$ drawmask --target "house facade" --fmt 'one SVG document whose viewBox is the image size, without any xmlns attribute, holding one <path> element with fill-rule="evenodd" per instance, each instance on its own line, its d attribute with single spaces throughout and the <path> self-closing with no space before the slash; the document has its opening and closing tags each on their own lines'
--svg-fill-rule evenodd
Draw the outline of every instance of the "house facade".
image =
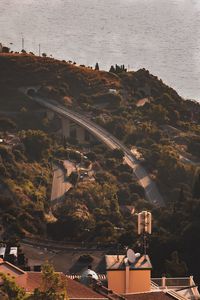
<svg viewBox="0 0 200 300">
<path fill-rule="evenodd" d="M 72 276 L 67 276 L 61 272 L 55 272 L 59 275 L 61 279 L 66 281 L 67 291 L 67 295 L 70 300 L 151 300 L 178 300 L 195 300 L 200 299 L 200 295 L 192 277 L 184 278 L 151 278 L 151 269 L 152 267 L 148 256 L 142 256 L 132 265 L 128 263 L 125 256 L 119 255 L 111 255 L 106 256 L 107 276 L 103 275 L 102 282 L 100 276 L 98 276 L 98 280 L 90 280 L 89 287 L 81 283 L 81 278 L 76 278 Z M 42 273 L 40 272 L 24 271 L 12 264 L 1 259 L 0 260 L 0 272 L 8 276 L 14 280 L 16 284 L 25 290 L 27 294 L 32 294 L 35 289 L 40 289 L 42 286 Z M 3 285 L 3 281 L 0 277 L 0 285 Z M 88 276 L 91 278 L 91 272 L 88 272 Z M 1 296 L 1 289 L 0 292 L 0 299 L 4 299 Z"/>
</svg>

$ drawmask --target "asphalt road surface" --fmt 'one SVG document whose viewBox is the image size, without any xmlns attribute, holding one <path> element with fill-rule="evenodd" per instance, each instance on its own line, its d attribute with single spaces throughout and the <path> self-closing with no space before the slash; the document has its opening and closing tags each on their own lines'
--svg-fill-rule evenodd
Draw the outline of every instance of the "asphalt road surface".
<svg viewBox="0 0 200 300">
<path fill-rule="evenodd" d="M 56 165 L 54 165 L 53 168 L 53 178 L 51 196 L 51 201 L 55 202 L 54 201 L 62 198 L 65 194 L 72 186 L 72 184 L 66 181 L 65 178 L 64 170 L 58 166 Z"/>
<path fill-rule="evenodd" d="M 36 265 L 41 265 L 48 261 L 53 264 L 56 271 L 62 272 L 65 274 L 79 274 L 83 272 L 87 267 L 89 263 L 80 263 L 79 258 L 81 255 L 88 254 L 93 258 L 92 264 L 92 268 L 96 271 L 100 273 L 105 273 L 105 268 L 104 257 L 107 251 L 100 250 L 102 251 L 92 249 L 91 251 L 85 249 L 77 251 L 76 249 L 63 249 L 57 250 L 35 245 L 30 245 L 22 242 L 20 243 L 22 250 L 24 253 L 26 258 L 28 259 L 28 263 L 31 269 Z"/>
</svg>

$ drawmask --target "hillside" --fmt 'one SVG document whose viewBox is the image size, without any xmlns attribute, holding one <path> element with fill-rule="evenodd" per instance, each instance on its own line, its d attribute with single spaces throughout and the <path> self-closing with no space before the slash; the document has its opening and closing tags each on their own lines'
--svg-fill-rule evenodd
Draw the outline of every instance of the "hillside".
<svg viewBox="0 0 200 300">
<path fill-rule="evenodd" d="M 199 135 L 200 131 L 199 120 L 200 107 L 197 103 L 183 100 L 176 92 L 146 70 L 142 69 L 135 72 L 120 72 L 113 68 L 114 73 L 93 70 L 86 67 L 73 65 L 73 64 L 44 57 L 37 57 L 29 55 L 13 55 L 5 54 L 0 56 L 0 85 L 1 89 L 0 102 L 2 110 L 17 110 L 24 109 L 32 112 L 36 105 L 26 99 L 17 89 L 22 86 L 39 86 L 41 96 L 52 98 L 69 107 L 92 117 L 94 121 L 103 126 L 117 137 L 122 140 L 129 146 L 138 146 L 145 159 L 145 163 L 163 191 L 168 194 L 170 188 L 174 189 L 178 183 L 184 182 L 191 187 L 195 163 L 199 161 L 200 145 Z M 165 157 L 166 161 L 160 162 L 159 157 Z M 165 162 L 168 167 L 165 171 Z"/>
<path fill-rule="evenodd" d="M 19 143 L 0 145 L 1 212 L 6 216 L 2 218 L 3 228 L 7 234 L 35 236 L 41 235 L 61 240 L 90 241 L 104 244 L 115 243 L 126 245 L 128 241 L 132 243 L 136 242 L 135 221 L 127 207 L 135 207 L 137 211 L 147 208 L 153 212 L 154 220 L 154 232 L 151 242 L 152 257 L 157 266 L 156 275 L 164 269 L 170 274 L 182 276 L 191 271 L 197 274 L 198 265 L 195 263 L 199 249 L 193 249 L 194 243 L 200 244 L 198 232 L 200 228 L 199 217 L 200 187 L 198 166 L 200 162 L 200 105 L 194 102 L 182 99 L 175 91 L 144 69 L 133 72 L 127 72 L 121 68 L 112 67 L 112 72 L 99 71 L 46 57 L 38 57 L 30 55 L 2 54 L 0 58 L 0 129 L 2 137 L 7 139 L 9 134 L 13 134 Z M 55 99 L 62 104 L 86 115 L 109 131 L 137 153 L 139 159 L 156 182 L 166 202 L 166 207 L 161 210 L 153 207 L 144 200 L 144 192 L 131 176 L 131 170 L 124 164 L 121 157 L 96 144 L 90 144 L 90 152 L 86 153 L 95 170 L 95 181 L 88 184 L 78 181 L 66 196 L 62 205 L 54 210 L 55 222 L 49 222 L 49 201 L 52 178 L 51 162 L 68 159 L 68 147 L 84 152 L 81 145 L 73 141 L 64 142 L 56 133 L 59 127 L 59 120 L 47 121 L 43 108 L 35 104 L 18 90 L 23 86 L 40 86 L 39 92 L 43 97 Z M 180 258 L 187 262 L 188 269 L 178 265 L 173 269 L 166 261 L 174 251 L 178 251 Z M 192 250 L 193 256 L 189 255 Z"/>
</svg>

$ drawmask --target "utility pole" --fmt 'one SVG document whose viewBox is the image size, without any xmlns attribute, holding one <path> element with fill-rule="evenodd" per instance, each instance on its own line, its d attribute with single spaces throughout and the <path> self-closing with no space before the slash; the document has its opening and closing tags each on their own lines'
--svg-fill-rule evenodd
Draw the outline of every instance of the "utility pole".
<svg viewBox="0 0 200 300">
<path fill-rule="evenodd" d="M 24 37 L 22 35 L 22 50 L 24 50 Z"/>
<path fill-rule="evenodd" d="M 41 49 L 41 45 L 39 43 L 39 55 L 40 57 Z"/>
</svg>

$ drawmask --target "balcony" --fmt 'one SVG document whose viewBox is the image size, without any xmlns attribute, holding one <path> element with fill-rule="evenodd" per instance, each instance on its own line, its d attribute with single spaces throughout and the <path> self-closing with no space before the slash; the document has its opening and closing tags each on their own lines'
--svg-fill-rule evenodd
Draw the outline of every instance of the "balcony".
<svg viewBox="0 0 200 300">
<path fill-rule="evenodd" d="M 172 296 L 176 299 L 182 300 L 187 299 L 200 299 L 200 295 L 197 287 L 193 279 L 193 275 L 189 277 L 171 278 L 161 277 L 163 278 L 152 278 L 151 281 L 151 289 L 154 290 L 162 290 L 166 293 Z"/>
</svg>

